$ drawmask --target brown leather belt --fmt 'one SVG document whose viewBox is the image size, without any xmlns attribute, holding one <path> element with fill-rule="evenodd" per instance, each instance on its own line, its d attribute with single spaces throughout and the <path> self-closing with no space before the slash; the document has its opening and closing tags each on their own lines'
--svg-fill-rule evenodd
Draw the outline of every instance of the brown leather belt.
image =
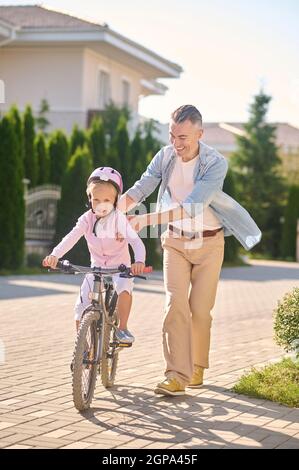
<svg viewBox="0 0 299 470">
<path fill-rule="evenodd" d="M 222 230 L 224 229 L 222 227 L 214 230 L 206 230 L 200 233 L 188 232 L 181 230 L 174 226 L 170 224 L 169 225 L 169 230 L 177 234 L 181 237 L 185 237 L 190 239 L 191 240 L 197 238 L 201 237 L 199 236 L 206 237 L 211 237 L 217 235 L 215 234 Z"/>
</svg>

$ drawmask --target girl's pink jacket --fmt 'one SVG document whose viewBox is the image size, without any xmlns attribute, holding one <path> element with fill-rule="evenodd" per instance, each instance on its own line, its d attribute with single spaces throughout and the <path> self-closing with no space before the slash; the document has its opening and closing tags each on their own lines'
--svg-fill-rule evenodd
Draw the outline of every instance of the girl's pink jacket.
<svg viewBox="0 0 299 470">
<path fill-rule="evenodd" d="M 146 254 L 144 244 L 135 231 L 133 230 L 124 214 L 118 210 L 114 210 L 106 217 L 98 219 L 92 210 L 87 210 L 78 220 L 75 226 L 52 251 L 51 255 L 61 258 L 75 245 L 83 235 L 86 240 L 90 254 L 91 266 L 104 267 L 116 267 L 123 263 L 130 267 L 131 262 L 128 244 L 130 244 L 134 253 L 135 262 L 145 262 L 145 258 Z M 124 239 L 120 241 L 116 239 L 116 234 L 122 235 Z M 95 233 L 95 223 L 96 227 L 97 236 Z"/>
</svg>

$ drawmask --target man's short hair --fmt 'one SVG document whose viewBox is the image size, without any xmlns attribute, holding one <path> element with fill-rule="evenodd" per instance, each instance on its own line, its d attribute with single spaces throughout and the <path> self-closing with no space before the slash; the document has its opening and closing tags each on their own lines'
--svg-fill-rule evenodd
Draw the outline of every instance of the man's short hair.
<svg viewBox="0 0 299 470">
<path fill-rule="evenodd" d="M 202 116 L 201 114 L 195 106 L 191 105 L 183 105 L 176 109 L 171 115 L 171 119 L 176 123 L 181 123 L 187 120 L 189 120 L 194 124 L 198 124 L 200 128 L 201 126 L 202 128 Z"/>
</svg>

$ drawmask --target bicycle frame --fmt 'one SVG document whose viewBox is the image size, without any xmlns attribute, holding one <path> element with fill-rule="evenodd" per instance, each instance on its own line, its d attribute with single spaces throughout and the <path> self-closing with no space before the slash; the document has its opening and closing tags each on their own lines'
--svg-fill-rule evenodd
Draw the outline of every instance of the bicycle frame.
<svg viewBox="0 0 299 470">
<path fill-rule="evenodd" d="M 103 296 L 106 291 L 104 284 L 103 276 L 100 274 L 94 274 L 94 279 L 93 290 L 91 293 L 91 306 L 94 311 L 98 312 L 99 316 L 97 323 L 98 342 L 97 353 L 96 358 L 92 361 L 85 360 L 83 363 L 88 364 L 99 364 L 103 356 L 103 344 L 105 327 L 105 323 L 109 321 L 108 314 Z M 113 327 L 115 326 L 111 323 Z"/>
</svg>

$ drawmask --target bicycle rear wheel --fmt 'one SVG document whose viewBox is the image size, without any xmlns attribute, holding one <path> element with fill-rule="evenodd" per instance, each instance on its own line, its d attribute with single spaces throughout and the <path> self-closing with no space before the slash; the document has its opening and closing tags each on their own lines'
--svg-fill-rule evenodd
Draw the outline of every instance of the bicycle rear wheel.
<svg viewBox="0 0 299 470">
<path fill-rule="evenodd" d="M 119 354 L 118 347 L 118 343 L 115 337 L 115 328 L 118 322 L 116 305 L 117 303 L 117 295 L 115 290 L 110 297 L 108 307 L 107 309 L 109 313 L 108 317 L 110 321 L 105 323 L 104 338 L 104 347 L 100 370 L 102 383 L 105 388 L 109 388 L 113 386 L 115 379 L 118 362 Z"/>
<path fill-rule="evenodd" d="M 99 319 L 99 313 L 91 308 L 89 307 L 85 313 L 78 333 L 75 345 L 73 357 L 73 378 L 72 382 L 73 388 L 73 399 L 75 407 L 80 411 L 88 409 L 92 400 L 95 388 L 97 376 L 97 365 L 95 361 L 97 356 L 98 340 L 97 323 Z"/>
</svg>

